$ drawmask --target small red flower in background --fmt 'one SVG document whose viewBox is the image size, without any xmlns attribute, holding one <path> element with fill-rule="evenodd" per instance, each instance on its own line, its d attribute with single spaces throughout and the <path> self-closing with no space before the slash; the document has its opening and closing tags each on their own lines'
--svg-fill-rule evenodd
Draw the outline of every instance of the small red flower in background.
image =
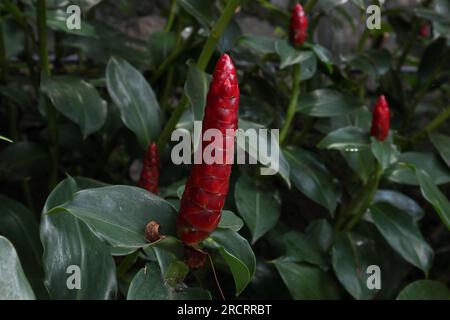
<svg viewBox="0 0 450 320">
<path fill-rule="evenodd" d="M 158 185 L 160 169 L 160 162 L 159 155 L 156 143 L 153 143 L 148 146 L 144 159 L 143 167 L 141 173 L 139 183 L 138 182 L 139 187 L 143 188 L 152 193 L 157 194 L 158 192 Z"/>
<path fill-rule="evenodd" d="M 419 33 L 419 35 L 423 38 L 429 38 L 431 35 L 431 27 L 430 23 L 426 22 L 420 26 Z"/>
<path fill-rule="evenodd" d="M 390 115 L 389 106 L 386 99 L 384 95 L 381 95 L 378 99 L 375 105 L 373 112 L 371 132 L 371 135 L 375 137 L 378 141 L 384 141 L 387 137 L 389 132 L 390 124 Z"/>
<path fill-rule="evenodd" d="M 290 40 L 292 45 L 296 47 L 303 45 L 307 37 L 307 32 L 308 20 L 303 8 L 298 2 L 294 7 L 291 14 L 290 29 Z"/>
</svg>

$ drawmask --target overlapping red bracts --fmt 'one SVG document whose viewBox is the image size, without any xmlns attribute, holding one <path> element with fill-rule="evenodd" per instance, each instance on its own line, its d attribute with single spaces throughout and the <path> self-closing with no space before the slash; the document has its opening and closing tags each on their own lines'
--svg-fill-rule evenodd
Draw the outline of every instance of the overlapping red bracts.
<svg viewBox="0 0 450 320">
<path fill-rule="evenodd" d="M 142 169 L 138 185 L 142 188 L 157 195 L 158 191 L 158 185 L 160 170 L 160 162 L 158 149 L 156 143 L 151 143 L 148 147 L 144 159 L 143 167 Z"/>
<path fill-rule="evenodd" d="M 429 38 L 431 35 L 431 27 L 430 23 L 426 22 L 420 26 L 419 33 L 420 37 L 425 38 Z"/>
<path fill-rule="evenodd" d="M 219 129 L 223 138 L 223 145 L 222 164 L 217 163 L 207 164 L 203 160 L 202 164 L 194 164 L 182 197 L 177 222 L 178 235 L 183 242 L 190 245 L 200 242 L 216 229 L 220 219 L 222 209 L 227 195 L 232 164 L 226 161 L 227 155 L 232 157 L 234 153 L 234 130 L 237 129 L 238 117 L 239 91 L 235 68 L 229 55 L 223 54 L 217 62 L 208 93 L 202 127 L 202 137 L 207 129 Z M 212 141 L 203 141 L 202 146 L 202 155 L 204 148 Z M 227 129 L 233 129 L 233 132 L 226 132 Z"/>
<path fill-rule="evenodd" d="M 375 105 L 373 112 L 371 132 L 371 135 L 375 137 L 378 141 L 384 141 L 387 137 L 389 133 L 390 123 L 390 113 L 389 106 L 385 97 L 382 94 L 378 99 Z"/>
<path fill-rule="evenodd" d="M 292 45 L 296 47 L 302 46 L 307 37 L 307 32 L 308 20 L 302 7 L 298 2 L 294 7 L 291 13 L 290 30 L 290 40 Z"/>
</svg>

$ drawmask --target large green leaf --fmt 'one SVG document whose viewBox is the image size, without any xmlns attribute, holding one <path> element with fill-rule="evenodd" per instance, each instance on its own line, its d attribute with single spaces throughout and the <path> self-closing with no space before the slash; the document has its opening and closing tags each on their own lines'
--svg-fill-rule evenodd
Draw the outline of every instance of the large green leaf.
<svg viewBox="0 0 450 320">
<path fill-rule="evenodd" d="M 361 71 L 368 75 L 373 77 L 378 78 L 382 76 L 388 72 L 391 67 L 391 56 L 388 50 L 383 49 L 381 50 L 367 50 L 363 52 L 344 58 L 344 62 L 350 65 L 351 68 L 357 70 Z"/>
<path fill-rule="evenodd" d="M 357 100 L 352 97 L 335 90 L 329 89 L 319 89 L 300 96 L 298 102 L 297 111 L 315 117 L 327 117 L 342 116 L 354 111 L 362 106 Z"/>
<path fill-rule="evenodd" d="M 420 63 L 418 73 L 419 77 L 419 81 L 424 85 L 429 79 L 433 79 L 437 77 L 440 71 L 443 71 L 443 63 L 446 61 L 448 64 L 448 57 L 450 50 L 448 47 L 446 39 L 442 37 L 439 37 L 429 44 L 423 53 Z"/>
<path fill-rule="evenodd" d="M 377 293 L 379 289 L 370 290 L 367 286 L 367 280 L 368 276 L 366 272 L 369 265 L 380 265 L 379 254 L 376 249 L 372 240 L 364 236 L 354 233 L 347 232 L 339 234 L 332 249 L 332 265 L 338 279 L 348 292 L 356 299 L 372 299 Z"/>
<path fill-rule="evenodd" d="M 407 261 L 422 270 L 427 274 L 432 266 L 434 255 L 433 250 L 423 238 L 418 227 L 410 216 L 391 205 L 386 203 L 378 203 L 370 207 L 371 217 L 375 225 L 393 249 Z"/>
<path fill-rule="evenodd" d="M 106 78 L 108 91 L 114 103 L 119 107 L 122 120 L 127 127 L 135 133 L 140 143 L 144 148 L 148 145 L 150 141 L 155 140 L 161 129 L 161 114 L 159 105 L 155 95 L 152 89 L 140 72 L 126 61 L 120 58 L 112 57 L 109 61 L 106 70 Z"/>
<path fill-rule="evenodd" d="M 357 127 L 345 127 L 336 130 L 328 134 L 317 146 L 319 148 L 330 149 L 334 149 L 341 150 L 349 152 L 358 152 L 362 148 L 367 148 L 370 141 L 368 134 L 361 129 Z"/>
<path fill-rule="evenodd" d="M 286 255 L 283 259 L 283 261 L 300 262 L 307 262 L 318 266 L 324 269 L 327 267 L 327 261 L 326 256 L 324 251 L 322 251 L 318 243 L 315 242 L 315 239 L 296 231 L 290 231 L 283 236 L 283 240 L 286 246 Z"/>
<path fill-rule="evenodd" d="M 67 212 L 61 212 L 51 215 L 46 214 L 42 215 L 41 230 L 41 238 L 45 249 L 43 257 L 46 277 L 45 282 L 52 299 L 74 299 L 78 300 L 91 299 L 109 299 L 115 297 L 117 288 L 115 263 L 110 253 L 110 248 L 94 235 L 85 223 Z M 43 209 L 44 213 L 72 199 L 73 195 L 78 191 L 85 188 L 95 188 L 104 186 L 104 184 L 90 179 L 68 177 L 56 186 L 47 199 Z M 66 271 L 72 265 L 79 266 L 81 273 L 81 289 L 68 289 L 67 281 L 70 274 Z"/>
<path fill-rule="evenodd" d="M 15 248 L 9 240 L 2 236 L 0 236 L 0 259 L 1 263 L 0 270 L 0 300 L 34 300 L 35 298 L 33 291 L 25 276 Z"/>
<path fill-rule="evenodd" d="M 173 288 L 169 286 L 162 276 L 161 271 L 156 263 L 146 264 L 146 266 L 138 271 L 131 282 L 128 292 L 127 299 L 130 300 L 207 300 L 211 299 L 210 293 L 202 288 L 187 288 L 183 287 L 177 288 Z"/>
<path fill-rule="evenodd" d="M 371 149 L 373 154 L 384 171 L 385 170 L 397 161 L 400 154 L 396 146 L 392 141 L 391 137 L 384 141 L 379 141 L 375 138 L 371 136 Z"/>
<path fill-rule="evenodd" d="M 107 112 L 106 102 L 102 99 L 93 85 L 79 78 L 64 76 L 57 76 L 53 77 L 42 77 L 41 90 L 46 93 L 49 98 L 56 109 L 79 126 L 84 138 L 100 129 L 104 124 L 106 120 Z"/>
<path fill-rule="evenodd" d="M 300 300 L 332 300 L 340 298 L 339 290 L 337 285 L 333 279 L 329 275 L 329 274 L 317 267 L 306 264 L 297 264 L 297 263 L 280 260 L 275 260 L 275 265 L 281 277 L 288 288 L 293 299 Z"/>
<path fill-rule="evenodd" d="M 33 213 L 20 203 L 0 194 L 0 234 L 12 242 L 19 256 L 23 266 L 25 273 L 38 297 L 42 294 L 45 296 L 45 289 L 43 285 L 43 272 L 41 259 L 42 255 L 42 248 L 39 237 L 39 227 L 36 219 Z"/>
<path fill-rule="evenodd" d="M 423 197 L 432 205 L 440 217 L 443 222 L 447 227 L 450 231 L 450 203 L 448 199 L 439 189 L 435 184 L 435 182 L 432 177 L 426 171 L 420 170 L 416 170 L 417 179 L 418 179 Z"/>
<path fill-rule="evenodd" d="M 441 134 L 434 133 L 429 135 L 429 137 L 431 141 L 434 146 L 438 151 L 440 155 L 450 169 L 450 136 L 445 135 Z"/>
<path fill-rule="evenodd" d="M 377 191 L 373 200 L 373 203 L 388 203 L 411 216 L 415 222 L 416 221 L 420 220 L 425 214 L 423 209 L 419 205 L 416 201 L 406 195 L 401 193 L 397 191 L 390 190 L 386 190 L 382 189 Z"/>
<path fill-rule="evenodd" d="M 112 246 L 127 249 L 137 249 L 151 245 L 145 240 L 145 229 L 147 224 L 151 221 L 157 222 L 160 226 L 159 230 L 161 235 L 175 235 L 175 226 L 176 214 L 174 208 L 165 200 L 143 189 L 135 187 L 117 185 L 91 189 L 82 190 L 74 194 L 73 198 L 69 201 L 49 211 L 47 214 L 58 214 L 62 211 L 67 211 L 87 224 L 94 233 Z"/>
<path fill-rule="evenodd" d="M 50 165 L 49 157 L 46 149 L 39 145 L 31 142 L 24 141 L 20 142 L 16 142 L 5 147 L 0 153 L 0 176 L 7 179 L 14 180 L 22 180 L 29 177 L 43 177 L 48 173 Z"/>
<path fill-rule="evenodd" d="M 252 242 L 255 242 L 268 231 L 274 227 L 278 221 L 280 215 L 281 203 L 278 193 L 263 187 L 254 182 L 253 180 L 243 175 L 238 180 L 235 187 L 235 196 L 236 206 L 240 215 L 244 220 L 252 235 Z"/>
<path fill-rule="evenodd" d="M 450 291 L 445 284 L 437 281 L 429 280 L 418 280 L 406 286 L 399 294 L 397 298 L 399 300 L 450 300 Z"/>
<path fill-rule="evenodd" d="M 333 213 L 337 205 L 340 195 L 331 179 L 330 173 L 324 165 L 318 161 L 312 153 L 301 149 L 292 147 L 285 150 L 284 154 L 290 165 L 291 179 L 296 187 L 309 198 L 325 208 L 327 208 L 330 213 Z"/>
<path fill-rule="evenodd" d="M 211 76 L 197 68 L 196 64 L 190 64 L 188 70 L 187 77 L 184 89 L 187 96 L 190 102 L 194 116 L 194 121 L 202 121 L 204 113 L 204 109 L 206 105 L 206 99 L 209 88 L 209 84 L 211 80 Z"/>
<path fill-rule="evenodd" d="M 227 264 L 234 278 L 236 289 L 236 295 L 239 295 L 247 286 L 255 273 L 256 265 L 255 256 L 247 240 L 234 231 L 230 230 L 223 230 L 217 229 L 211 236 L 207 243 L 212 241 L 212 246 L 217 248 L 220 253 Z"/>
<path fill-rule="evenodd" d="M 432 179 L 434 184 L 438 185 L 450 182 L 450 171 L 435 154 L 431 153 L 407 152 L 401 154 L 397 163 L 387 170 L 388 179 L 394 182 L 409 185 L 419 185 L 414 168 L 427 172 Z"/>
<path fill-rule="evenodd" d="M 221 217 L 218 227 L 218 228 L 225 229 L 230 229 L 237 232 L 244 226 L 244 223 L 242 219 L 241 219 L 231 211 L 227 210 L 222 210 Z"/>
</svg>

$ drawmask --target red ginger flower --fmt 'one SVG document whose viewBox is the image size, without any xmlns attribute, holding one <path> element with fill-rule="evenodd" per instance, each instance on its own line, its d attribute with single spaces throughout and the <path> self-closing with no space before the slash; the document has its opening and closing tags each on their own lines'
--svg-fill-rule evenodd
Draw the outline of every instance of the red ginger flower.
<svg viewBox="0 0 450 320">
<path fill-rule="evenodd" d="M 430 23 L 426 22 L 420 26 L 419 33 L 420 37 L 425 38 L 429 38 L 431 35 L 431 27 Z"/>
<path fill-rule="evenodd" d="M 390 115 L 389 106 L 385 97 L 382 94 L 378 99 L 375 105 L 373 112 L 371 132 L 371 135 L 375 137 L 378 141 L 384 141 L 387 137 L 389 132 L 390 124 Z"/>
<path fill-rule="evenodd" d="M 303 45 L 307 37 L 307 31 L 308 21 L 307 17 L 304 12 L 303 8 L 298 2 L 294 7 L 291 14 L 290 29 L 290 40 L 292 45 L 296 47 Z"/>
<path fill-rule="evenodd" d="M 139 183 L 138 182 L 139 187 L 143 188 L 152 193 L 157 194 L 158 192 L 158 185 L 160 169 L 160 162 L 159 155 L 156 143 L 153 143 L 148 146 L 144 159 L 143 167 L 141 173 Z"/>
<path fill-rule="evenodd" d="M 235 68 L 231 59 L 227 54 L 223 54 L 217 62 L 208 93 L 202 127 L 202 133 L 209 129 L 217 129 L 222 133 L 223 143 L 223 164 L 214 163 L 210 164 L 203 163 L 199 164 L 194 164 L 182 197 L 177 222 L 177 231 L 180 238 L 184 243 L 190 245 L 200 242 L 209 236 L 217 227 L 228 191 L 230 174 L 232 165 L 226 161 L 228 155 L 234 155 L 234 130 L 237 129 L 239 96 L 239 90 Z M 204 148 L 212 142 L 202 142 L 202 155 Z M 226 131 L 233 128 L 232 133 Z"/>
</svg>

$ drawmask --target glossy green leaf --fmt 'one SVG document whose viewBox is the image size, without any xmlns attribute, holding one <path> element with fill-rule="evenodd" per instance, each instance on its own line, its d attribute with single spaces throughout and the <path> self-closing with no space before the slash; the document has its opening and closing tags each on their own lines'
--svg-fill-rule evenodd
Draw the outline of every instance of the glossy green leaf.
<svg viewBox="0 0 450 320">
<path fill-rule="evenodd" d="M 332 249 L 332 265 L 338 279 L 345 288 L 355 299 L 362 300 L 373 298 L 379 290 L 378 289 L 370 290 L 367 285 L 367 280 L 369 276 L 366 272 L 367 268 L 371 265 L 380 265 L 379 260 L 379 254 L 376 249 L 372 240 L 359 234 L 346 232 L 339 234 Z"/>
<path fill-rule="evenodd" d="M 305 44 L 305 47 L 308 47 L 312 49 L 312 50 L 320 61 L 325 64 L 329 72 L 332 72 L 332 66 L 333 62 L 332 57 L 332 53 L 326 48 L 318 44 L 313 43 L 315 44 Z"/>
<path fill-rule="evenodd" d="M 342 150 L 348 152 L 358 152 L 359 149 L 363 148 L 367 148 L 370 141 L 367 133 L 361 129 L 357 127 L 345 127 L 336 130 L 328 134 L 317 146 L 318 148 L 327 149 L 331 149 Z"/>
<path fill-rule="evenodd" d="M 179 5 L 187 12 L 195 18 L 201 25 L 207 29 L 211 27 L 214 20 L 214 1 L 210 1 L 206 3 L 201 0 L 176 0 Z"/>
<path fill-rule="evenodd" d="M 84 138 L 100 129 L 104 124 L 106 120 L 107 112 L 106 102 L 102 99 L 93 85 L 81 79 L 72 77 L 62 76 L 55 77 L 42 77 L 41 89 L 49 98 L 56 109 L 79 126 Z"/>
<path fill-rule="evenodd" d="M 357 147 L 359 148 L 348 147 L 340 152 L 343 157 L 346 161 L 350 168 L 356 173 L 363 183 L 366 183 L 370 177 L 373 173 L 376 167 L 376 161 L 374 157 L 370 148 L 363 147 Z"/>
<path fill-rule="evenodd" d="M 42 248 L 39 237 L 39 227 L 36 219 L 33 213 L 26 207 L 20 203 L 3 195 L 0 195 L 0 234 L 8 239 L 15 247 L 22 263 L 25 273 L 38 297 L 41 295 L 45 296 L 45 289 L 43 285 L 43 280 L 44 276 L 42 266 Z"/>
<path fill-rule="evenodd" d="M 315 243 L 319 247 L 322 252 L 328 252 L 328 250 L 331 246 L 333 241 L 333 229 L 329 222 L 325 219 L 319 219 L 311 222 L 307 227 L 305 233 L 307 240 Z"/>
<path fill-rule="evenodd" d="M 434 255 L 433 249 L 428 244 L 421 235 L 420 230 L 409 215 L 386 203 L 378 203 L 370 207 L 371 217 L 375 225 L 380 232 L 393 249 L 407 261 L 422 270 L 427 274 L 432 266 Z"/>
<path fill-rule="evenodd" d="M 235 188 L 235 195 L 236 206 L 240 215 L 251 232 L 252 236 L 252 242 L 254 243 L 268 231 L 274 227 L 278 221 L 280 215 L 281 205 L 281 201 L 278 193 L 257 184 L 251 179 L 245 176 L 241 176 L 237 182 Z"/>
<path fill-rule="evenodd" d="M 190 63 L 188 70 L 187 77 L 184 89 L 187 96 L 191 105 L 194 116 L 194 121 L 201 121 L 203 118 L 207 95 L 209 89 L 209 85 L 211 80 L 211 76 L 197 68 L 197 65 Z"/>
<path fill-rule="evenodd" d="M 331 213 L 333 213 L 337 205 L 340 195 L 335 185 L 332 180 L 328 169 L 311 153 L 305 150 L 293 147 L 285 149 L 284 154 L 290 165 L 291 179 L 297 188 L 310 199 L 327 209 Z"/>
<path fill-rule="evenodd" d="M 237 233 L 231 230 L 223 230 L 217 229 L 211 236 L 209 241 L 212 241 L 214 245 L 218 250 L 227 264 L 234 278 L 236 290 L 236 295 L 239 295 L 247 286 L 251 280 L 255 272 L 256 264 L 256 259 L 251 247 L 245 238 L 244 238 Z"/>
<path fill-rule="evenodd" d="M 70 29 L 67 26 L 67 22 L 72 14 L 65 11 L 67 10 L 56 10 L 47 10 L 47 25 L 51 30 L 87 37 L 97 37 L 97 32 L 94 26 L 89 23 L 89 22 L 82 19 L 80 25 L 80 29 L 76 28 Z"/>
<path fill-rule="evenodd" d="M 373 154 L 384 171 L 398 160 L 400 153 L 395 144 L 392 143 L 392 139 L 388 139 L 384 141 L 379 141 L 373 137 L 371 137 L 371 149 Z"/>
<path fill-rule="evenodd" d="M 150 141 L 154 141 L 157 137 L 161 129 L 161 114 L 159 105 L 155 95 L 152 89 L 140 72 L 126 61 L 120 58 L 113 57 L 109 61 L 106 70 L 106 78 L 108 91 L 114 103 L 119 107 L 122 120 L 127 127 L 135 133 L 142 147 L 146 148 Z"/>
<path fill-rule="evenodd" d="M 367 50 L 363 52 L 353 55 L 344 59 L 344 63 L 345 62 L 350 65 L 352 69 L 355 69 L 361 71 L 370 76 L 377 78 L 381 77 L 389 71 L 391 67 L 391 56 L 388 50 L 383 49 L 381 50 Z"/>
<path fill-rule="evenodd" d="M 426 171 L 418 169 L 416 173 L 420 186 L 423 197 L 432 205 L 440 217 L 443 222 L 447 227 L 450 231 L 450 203 L 448 199 L 439 189 L 435 184 L 435 180 Z"/>
<path fill-rule="evenodd" d="M 445 284 L 437 281 L 431 280 L 418 280 L 406 286 L 398 295 L 397 300 L 450 300 L 450 291 Z"/>
<path fill-rule="evenodd" d="M 200 288 L 185 288 L 181 287 L 176 289 L 169 286 L 165 281 L 157 264 L 153 263 L 148 264 L 137 273 L 132 280 L 128 291 L 127 300 L 188 300 L 211 299 L 210 293 L 207 291 Z"/>
<path fill-rule="evenodd" d="M 450 136 L 445 135 L 441 134 L 433 133 L 429 136 L 431 142 L 438 151 L 441 157 L 445 162 L 450 169 Z"/>
<path fill-rule="evenodd" d="M 237 232 L 244 226 L 244 223 L 242 219 L 241 219 L 235 214 L 231 211 L 227 210 L 222 210 L 221 217 L 218 227 L 218 228 L 225 229 L 230 229 Z"/>
<path fill-rule="evenodd" d="M 42 216 L 41 229 L 41 239 L 45 250 L 43 258 L 46 276 L 45 282 L 52 299 L 74 299 L 78 300 L 91 299 L 108 299 L 115 298 L 117 288 L 115 263 L 110 253 L 110 248 L 94 235 L 87 225 L 79 219 L 67 212 L 60 212 L 52 215 L 45 214 Z M 104 184 L 87 178 L 76 178 L 68 177 L 56 186 L 48 198 L 43 209 L 44 213 L 70 200 L 77 191 L 87 188 L 95 188 L 104 186 Z M 70 290 L 67 285 L 70 276 L 76 273 L 68 272 L 70 266 L 78 266 L 81 272 L 80 277 L 81 289 Z"/>
<path fill-rule="evenodd" d="M 373 199 L 373 203 L 388 203 L 393 206 L 406 213 L 412 217 L 414 221 L 418 221 L 423 217 L 425 213 L 423 209 L 419 205 L 416 201 L 404 194 L 397 191 L 389 190 L 378 190 Z"/>
<path fill-rule="evenodd" d="M 319 246 L 314 240 L 299 232 L 295 231 L 290 231 L 283 236 L 283 241 L 286 247 L 286 254 L 282 261 L 301 262 L 307 262 L 313 264 L 322 268 L 326 268 L 327 264 L 326 256 Z"/>
<path fill-rule="evenodd" d="M 150 245 L 145 238 L 145 229 L 147 224 L 151 221 L 157 222 L 160 226 L 160 235 L 175 235 L 175 226 L 176 214 L 174 208 L 167 202 L 161 198 L 140 188 L 128 186 L 117 185 L 91 189 L 82 190 L 76 193 L 71 200 L 51 210 L 46 214 L 58 214 L 62 211 L 67 211 L 87 224 L 94 233 L 112 246 L 121 248 L 136 249 Z"/>
<path fill-rule="evenodd" d="M 0 153 L 0 176 L 10 180 L 22 180 L 29 177 L 43 177 L 49 172 L 49 157 L 46 149 L 39 145 L 31 142 L 21 141 L 6 146 Z"/>
<path fill-rule="evenodd" d="M 265 129 L 255 123 L 241 120 L 239 122 L 239 130 L 236 131 L 236 137 L 237 153 L 241 152 L 245 150 L 251 159 L 255 160 L 266 167 L 259 170 L 262 174 L 264 169 L 264 175 L 273 174 L 279 174 L 283 179 L 289 188 L 291 185 L 289 175 L 289 165 L 281 151 L 278 143 L 278 139 L 267 129 L 267 134 L 257 129 Z M 267 146 L 267 153 L 262 152 L 263 148 L 258 148 L 258 144 Z M 272 150 L 271 144 L 273 144 L 274 150 Z"/>
<path fill-rule="evenodd" d="M 315 117 L 332 117 L 345 115 L 361 107 L 361 104 L 353 98 L 340 92 L 330 89 L 319 89 L 299 96 L 297 111 Z"/>
<path fill-rule="evenodd" d="M 280 275 L 288 289 L 293 299 L 298 300 L 332 300 L 339 299 L 340 297 L 338 286 L 329 274 L 317 267 L 306 264 L 298 264 L 293 262 L 289 262 L 281 260 L 275 260 L 274 263 Z"/>
<path fill-rule="evenodd" d="M 450 171 L 435 154 L 429 153 L 407 152 L 401 154 L 398 162 L 387 171 L 388 179 L 394 182 L 409 185 L 418 185 L 419 183 L 414 170 L 414 167 L 420 170 L 427 172 L 433 180 L 434 184 L 438 185 L 450 182 Z"/>
<path fill-rule="evenodd" d="M 317 60 L 315 55 L 310 51 L 303 51 L 297 50 L 290 45 L 286 40 L 278 40 L 275 44 L 275 49 L 280 58 L 280 69 L 283 69 L 289 66 L 296 64 L 301 64 L 301 80 L 306 80 L 311 78 L 315 74 L 317 67 Z"/>
<path fill-rule="evenodd" d="M 35 298 L 33 291 L 24 273 L 16 251 L 13 245 L 9 240 L 2 236 L 0 236 L 0 259 L 1 263 L 0 268 L 0 300 L 34 300 Z"/>
<path fill-rule="evenodd" d="M 448 60 L 448 56 L 450 52 L 446 43 L 446 38 L 440 37 L 430 43 L 424 51 L 420 63 L 418 73 L 420 82 L 424 85 L 429 78 L 434 78 L 438 75 L 440 70 L 443 70 L 443 63 Z"/>
</svg>

